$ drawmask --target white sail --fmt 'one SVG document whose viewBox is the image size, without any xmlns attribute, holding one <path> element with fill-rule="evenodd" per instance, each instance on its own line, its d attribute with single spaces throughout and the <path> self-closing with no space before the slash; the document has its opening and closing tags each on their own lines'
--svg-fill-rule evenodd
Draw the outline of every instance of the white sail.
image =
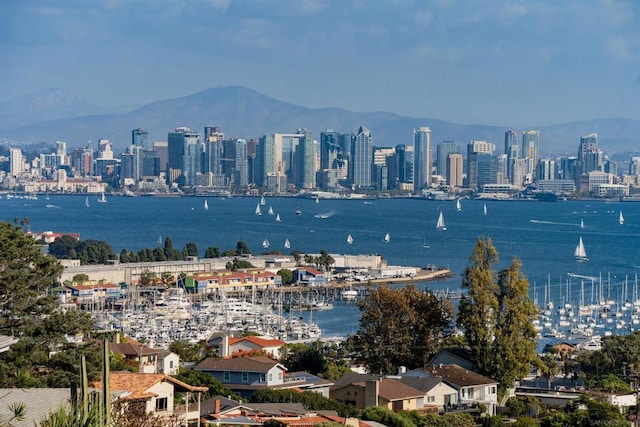
<svg viewBox="0 0 640 427">
<path fill-rule="evenodd" d="M 289 247 L 290 249 L 290 241 L 287 239 L 286 238 L 284 245 L 284 247 L 288 249 Z"/>
<path fill-rule="evenodd" d="M 384 237 L 384 242 L 386 243 L 390 242 L 390 235 L 391 234 L 387 233 L 386 234 Z"/>
<path fill-rule="evenodd" d="M 90 206 L 88 197 L 86 197 L 85 200 L 85 206 L 88 207 Z"/>
<path fill-rule="evenodd" d="M 624 224 L 624 218 L 622 213 L 620 210 L 619 215 L 619 224 Z"/>
<path fill-rule="evenodd" d="M 587 261 L 588 259 L 586 252 L 586 250 L 581 236 L 574 252 L 574 256 L 576 260 L 581 261 Z"/>
<path fill-rule="evenodd" d="M 351 235 L 349 234 L 346 241 L 348 244 L 352 244 L 353 243 L 353 239 Z"/>
<path fill-rule="evenodd" d="M 485 203 L 483 206 L 483 213 L 486 217 L 487 213 L 487 207 Z"/>
<path fill-rule="evenodd" d="M 436 226 L 437 230 L 447 230 L 444 220 L 443 212 L 441 210 L 440 212 Z"/>
<path fill-rule="evenodd" d="M 163 242 L 162 237 L 163 236 L 159 235 L 157 240 L 157 244 L 162 244 Z"/>
<path fill-rule="evenodd" d="M 318 203 L 319 203 L 319 198 L 317 195 L 315 198 L 315 202 Z"/>
<path fill-rule="evenodd" d="M 581 229 L 584 229 L 584 223 L 583 219 L 581 219 L 580 226 Z"/>
<path fill-rule="evenodd" d="M 277 214 L 275 219 L 277 223 L 278 222 L 281 222 L 281 219 L 279 214 Z"/>
<path fill-rule="evenodd" d="M 105 195 L 104 191 L 103 193 L 102 191 L 101 197 L 102 198 L 98 199 L 98 202 L 102 203 L 106 203 L 107 201 Z"/>
<path fill-rule="evenodd" d="M 209 209 L 207 200 L 205 200 L 204 203 L 204 209 L 205 211 Z"/>
<path fill-rule="evenodd" d="M 261 198 L 260 205 L 264 205 L 262 206 L 266 205 L 266 201 L 263 195 Z"/>
<path fill-rule="evenodd" d="M 265 238 L 262 244 L 263 248 L 268 248 L 269 246 L 269 241 L 266 239 Z"/>
<path fill-rule="evenodd" d="M 460 200 L 459 197 L 456 201 L 456 207 L 457 211 L 461 211 L 462 209 Z"/>
<path fill-rule="evenodd" d="M 269 215 L 273 215 L 275 214 L 272 208 L 273 207 L 269 207 L 268 213 Z"/>
<path fill-rule="evenodd" d="M 258 215 L 262 215 L 260 207 L 260 205 L 259 203 L 256 207 L 255 214 Z"/>
</svg>

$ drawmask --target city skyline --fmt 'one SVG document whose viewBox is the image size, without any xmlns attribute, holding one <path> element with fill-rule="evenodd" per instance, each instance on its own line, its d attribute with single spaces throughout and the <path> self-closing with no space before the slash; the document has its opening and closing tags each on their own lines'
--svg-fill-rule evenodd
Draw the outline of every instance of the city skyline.
<svg viewBox="0 0 640 427">
<path fill-rule="evenodd" d="M 240 84 L 286 101 L 315 108 L 338 107 L 353 111 L 388 111 L 411 117 L 426 117 L 460 123 L 481 123 L 521 128 L 601 117 L 640 117 L 640 5 L 635 2 L 602 0 L 555 2 L 377 1 L 247 1 L 222 0 L 185 2 L 170 0 L 163 2 L 103 1 L 90 2 L 29 0 L 9 2 L 0 15 L 0 54 L 8 60 L 0 72 L 0 102 L 50 87 L 63 87 L 100 106 L 140 105 L 222 85 Z"/>
</svg>

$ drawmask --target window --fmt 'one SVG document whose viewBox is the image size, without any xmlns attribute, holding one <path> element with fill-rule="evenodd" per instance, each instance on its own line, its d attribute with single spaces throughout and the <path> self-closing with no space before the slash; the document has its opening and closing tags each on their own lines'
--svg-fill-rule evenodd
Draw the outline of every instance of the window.
<svg viewBox="0 0 640 427">
<path fill-rule="evenodd" d="M 283 379 L 282 372 L 279 372 L 278 375 L 278 380 L 282 380 Z"/>
<path fill-rule="evenodd" d="M 172 360 L 170 361 L 169 362 L 169 368 L 172 369 L 173 369 L 174 365 L 174 361 Z"/>
<path fill-rule="evenodd" d="M 230 381 L 231 377 L 231 375 L 230 371 L 224 371 L 223 376 L 223 381 Z"/>
<path fill-rule="evenodd" d="M 241 381 L 244 382 L 248 382 L 249 380 L 249 376 L 248 372 L 242 372 L 241 375 Z"/>
<path fill-rule="evenodd" d="M 166 411 L 167 409 L 168 400 L 165 396 L 164 398 L 157 398 L 156 397 L 155 408 L 157 412 Z"/>
<path fill-rule="evenodd" d="M 272 381 L 272 373 L 269 373 L 268 376 L 269 383 L 270 382 Z"/>
<path fill-rule="evenodd" d="M 491 389 L 491 394 L 496 394 L 496 386 L 492 386 Z"/>
<path fill-rule="evenodd" d="M 266 374 L 262 373 L 261 372 L 259 382 L 263 383 L 266 382 Z"/>
<path fill-rule="evenodd" d="M 435 396 L 427 396 L 427 401 L 428 403 L 432 403 L 435 402 Z"/>
</svg>

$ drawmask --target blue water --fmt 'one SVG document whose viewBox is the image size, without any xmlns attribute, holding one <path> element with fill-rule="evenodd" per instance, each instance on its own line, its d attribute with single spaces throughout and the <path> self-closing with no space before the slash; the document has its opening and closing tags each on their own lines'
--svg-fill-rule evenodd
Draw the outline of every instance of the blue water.
<svg viewBox="0 0 640 427">
<path fill-rule="evenodd" d="M 542 302 L 547 277 L 551 280 L 550 297 L 556 301 L 566 294 L 568 272 L 590 277 L 610 277 L 612 298 L 620 297 L 625 274 L 632 278 L 640 269 L 637 251 L 640 246 L 640 203 L 584 201 L 536 202 L 515 202 L 463 200 L 461 211 L 457 211 L 454 202 L 404 199 L 354 200 L 321 200 L 290 198 L 267 198 L 261 217 L 254 214 L 258 198 L 208 198 L 209 209 L 204 211 L 204 198 L 108 197 L 108 203 L 97 203 L 98 196 L 89 197 L 90 207 L 85 207 L 85 196 L 51 196 L 48 201 L 41 195 L 38 200 L 0 199 L 0 220 L 12 222 L 15 217 L 29 217 L 32 231 L 78 232 L 82 238 L 108 241 L 117 253 L 125 248 L 133 251 L 158 245 L 158 237 L 171 237 L 176 248 L 181 249 L 186 242 L 197 243 L 201 257 L 208 246 L 217 246 L 222 250 L 234 248 L 241 239 L 256 253 L 263 253 L 262 243 L 265 238 L 270 242 L 269 250 L 317 252 L 325 248 L 329 253 L 380 254 L 391 265 L 423 266 L 431 264 L 451 269 L 458 276 L 448 280 L 424 285 L 433 288 L 457 288 L 477 239 L 482 236 L 490 236 L 500 255 L 500 268 L 509 264 L 514 256 L 520 258 L 535 296 Z M 326 334 L 345 334 L 357 330 L 358 310 L 353 306 L 340 306 L 331 311 L 313 313 Z M 590 261 L 581 263 L 574 261 L 573 252 L 582 235 Z M 447 231 L 437 231 L 435 227 L 439 210 L 443 210 Z M 279 223 L 267 211 L 270 206 L 282 217 Z M 570 299 L 577 299 L 578 287 L 575 277 Z M 617 224 L 620 209 L 624 212 L 625 225 Z M 292 249 L 284 250 L 284 239 L 290 239 Z M 349 233 L 355 241 L 350 245 L 345 242 Z M 390 243 L 382 241 L 386 233 L 390 233 Z M 483 215 L 483 203 L 487 204 L 487 216 Z M 581 218 L 585 224 L 584 230 L 579 227 Z"/>
</svg>

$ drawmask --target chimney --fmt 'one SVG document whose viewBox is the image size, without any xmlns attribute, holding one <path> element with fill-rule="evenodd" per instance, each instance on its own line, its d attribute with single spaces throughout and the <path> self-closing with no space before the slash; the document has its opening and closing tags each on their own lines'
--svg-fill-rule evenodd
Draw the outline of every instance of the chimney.
<svg viewBox="0 0 640 427">
<path fill-rule="evenodd" d="M 219 399 L 216 399 L 214 403 L 215 404 L 214 409 L 214 414 L 218 414 L 220 411 L 220 403 L 221 403 Z"/>
<path fill-rule="evenodd" d="M 365 382 L 366 385 L 365 390 L 365 407 L 378 406 L 378 398 L 379 394 L 380 380 L 372 379 Z"/>
<path fill-rule="evenodd" d="M 398 371 L 399 376 L 401 374 L 407 373 L 406 372 L 406 367 L 404 366 L 399 366 Z"/>
</svg>

